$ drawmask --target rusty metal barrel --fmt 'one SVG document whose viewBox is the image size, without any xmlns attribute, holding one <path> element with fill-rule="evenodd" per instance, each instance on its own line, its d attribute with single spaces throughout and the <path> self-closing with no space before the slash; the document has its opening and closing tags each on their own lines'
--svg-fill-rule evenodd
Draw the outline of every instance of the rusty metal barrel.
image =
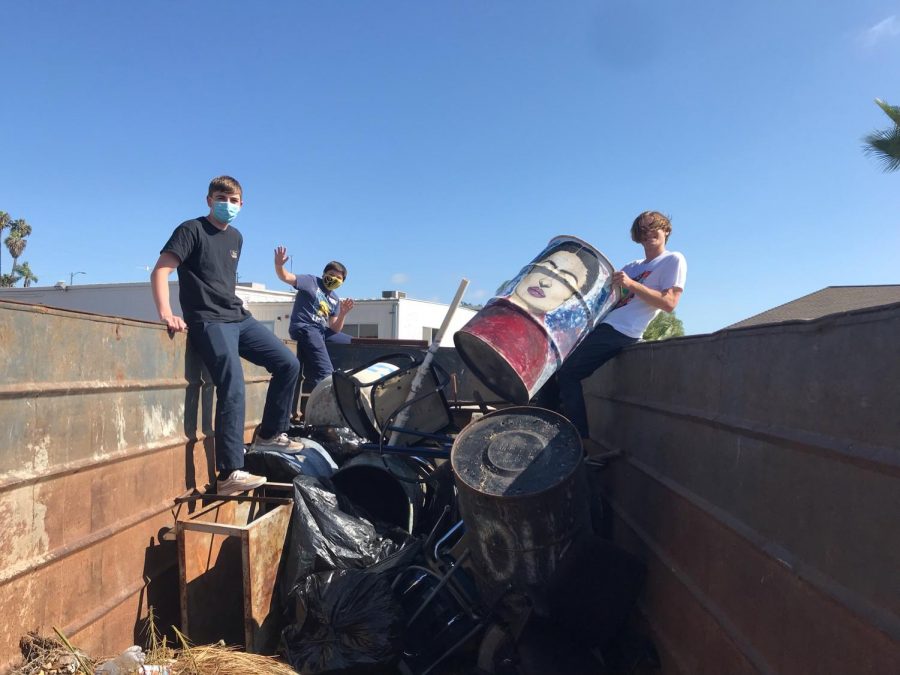
<svg viewBox="0 0 900 675">
<path fill-rule="evenodd" d="M 502 399 L 518 404 L 525 404 L 550 377 L 582 340 L 612 309 L 617 300 L 610 283 L 615 268 L 600 251 L 576 237 L 562 235 L 553 238 L 541 252 L 513 278 L 502 286 L 496 295 L 461 329 L 454 334 L 454 343 L 461 358 L 482 382 Z"/>
<path fill-rule="evenodd" d="M 575 428 L 566 418 L 552 411 L 534 407 L 515 407 L 491 413 L 469 424 L 457 437 L 452 447 L 451 458 L 458 494 L 458 503 L 470 542 L 471 554 L 481 591 L 488 601 L 498 599 L 509 587 L 530 596 L 537 606 L 543 605 L 543 590 L 571 542 L 590 528 L 589 499 L 581 439 Z"/>
</svg>

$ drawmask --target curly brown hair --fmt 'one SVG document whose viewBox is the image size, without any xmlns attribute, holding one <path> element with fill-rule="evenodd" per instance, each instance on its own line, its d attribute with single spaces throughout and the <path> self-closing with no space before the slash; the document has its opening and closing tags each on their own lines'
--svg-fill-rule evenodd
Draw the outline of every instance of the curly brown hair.
<svg viewBox="0 0 900 675">
<path fill-rule="evenodd" d="M 644 229 L 655 230 L 664 230 L 667 242 L 672 230 L 670 218 L 662 213 L 655 211 L 645 211 L 635 218 L 630 230 L 632 240 L 637 243 L 641 243 L 641 234 Z"/>
</svg>

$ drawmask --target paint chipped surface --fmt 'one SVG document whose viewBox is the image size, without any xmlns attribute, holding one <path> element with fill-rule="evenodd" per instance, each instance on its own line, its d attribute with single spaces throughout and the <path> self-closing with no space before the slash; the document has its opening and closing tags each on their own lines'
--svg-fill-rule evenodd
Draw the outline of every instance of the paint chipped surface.
<svg viewBox="0 0 900 675">
<path fill-rule="evenodd" d="M 121 400 L 117 402 L 115 409 L 115 420 L 117 439 L 117 450 L 124 450 L 127 446 L 125 431 L 126 431 L 126 425 L 124 409 Z"/>
<path fill-rule="evenodd" d="M 49 547 L 49 540 L 45 523 L 47 512 L 46 505 L 38 501 L 40 489 L 33 486 L 28 486 L 6 492 L 0 500 L 0 522 L 4 523 L 0 548 L 0 567 L 3 571 L 4 578 L 26 567 L 36 558 L 47 552 Z"/>
<path fill-rule="evenodd" d="M 46 433 L 37 443 L 29 444 L 26 446 L 31 459 L 32 469 L 35 475 L 46 472 L 49 467 L 49 454 L 48 449 L 50 445 L 50 436 Z"/>
<path fill-rule="evenodd" d="M 145 442 L 150 442 L 172 437 L 176 435 L 181 417 L 181 411 L 176 409 L 166 408 L 159 404 L 155 404 L 150 406 L 145 406 L 142 411 L 143 415 L 143 434 Z"/>
</svg>

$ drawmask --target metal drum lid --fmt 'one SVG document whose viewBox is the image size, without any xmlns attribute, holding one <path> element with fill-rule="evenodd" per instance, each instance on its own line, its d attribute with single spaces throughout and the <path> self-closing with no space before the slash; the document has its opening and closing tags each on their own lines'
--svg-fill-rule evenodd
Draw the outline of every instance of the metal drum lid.
<svg viewBox="0 0 900 675">
<path fill-rule="evenodd" d="M 468 425 L 457 437 L 452 447 L 451 460 L 456 478 L 471 489 L 484 494 L 494 496 L 517 497 L 537 494 L 564 482 L 582 462 L 583 450 L 580 437 L 574 426 L 564 417 L 549 410 L 533 407 L 515 407 L 496 411 Z"/>
</svg>

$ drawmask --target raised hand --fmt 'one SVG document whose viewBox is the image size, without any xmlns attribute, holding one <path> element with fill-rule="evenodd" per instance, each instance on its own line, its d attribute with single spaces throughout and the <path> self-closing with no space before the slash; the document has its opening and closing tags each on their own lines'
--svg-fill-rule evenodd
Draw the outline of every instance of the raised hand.
<svg viewBox="0 0 900 675">
<path fill-rule="evenodd" d="M 278 246 L 274 252 L 274 259 L 275 265 L 280 266 L 284 266 L 288 261 L 290 257 L 288 256 L 286 247 L 282 246 Z"/>
</svg>

